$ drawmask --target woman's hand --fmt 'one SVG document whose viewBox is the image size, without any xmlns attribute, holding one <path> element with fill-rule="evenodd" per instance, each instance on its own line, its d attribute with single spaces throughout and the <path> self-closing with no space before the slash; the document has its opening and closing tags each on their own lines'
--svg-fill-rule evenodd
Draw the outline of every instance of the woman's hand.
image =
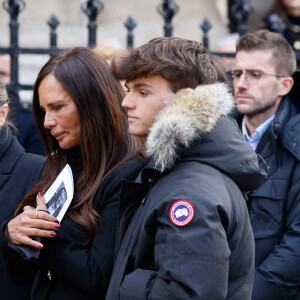
<svg viewBox="0 0 300 300">
<path fill-rule="evenodd" d="M 30 206 L 25 206 L 22 213 L 10 220 L 7 227 L 11 242 L 11 243 L 16 244 L 21 244 L 30 246 L 41 249 L 43 248 L 43 244 L 31 238 L 32 237 L 46 237 L 51 238 L 56 236 L 56 231 L 52 231 L 60 228 L 58 220 L 47 212 L 47 208 L 42 194 L 38 192 L 37 201 L 37 207 L 36 209 Z"/>
</svg>

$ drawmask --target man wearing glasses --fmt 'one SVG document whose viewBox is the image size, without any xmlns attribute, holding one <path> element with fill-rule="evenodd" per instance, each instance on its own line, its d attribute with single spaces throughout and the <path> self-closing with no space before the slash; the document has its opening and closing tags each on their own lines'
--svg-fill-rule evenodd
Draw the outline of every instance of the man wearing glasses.
<svg viewBox="0 0 300 300">
<path fill-rule="evenodd" d="M 286 40 L 278 34 L 263 30 L 259 30 L 242 36 L 237 43 L 235 68 L 232 72 L 234 88 L 238 111 L 243 117 L 241 125 L 242 133 L 250 145 L 261 157 L 261 167 L 267 166 L 268 180 L 258 189 L 248 194 L 248 206 L 255 239 L 256 257 L 256 267 L 252 300 L 267 300 L 300 299 L 300 147 L 300 120 L 299 107 L 290 99 L 288 95 L 294 83 L 292 76 L 296 69 L 296 60 L 293 50 Z"/>
</svg>

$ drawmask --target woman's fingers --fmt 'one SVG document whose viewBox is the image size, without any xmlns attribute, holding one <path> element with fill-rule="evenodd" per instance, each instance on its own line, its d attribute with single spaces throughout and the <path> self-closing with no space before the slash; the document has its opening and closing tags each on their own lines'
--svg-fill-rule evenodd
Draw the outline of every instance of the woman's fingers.
<svg viewBox="0 0 300 300">
<path fill-rule="evenodd" d="M 37 205 L 36 209 L 30 206 L 25 206 L 22 213 L 14 218 L 9 222 L 7 227 L 11 242 L 14 244 L 22 244 L 30 246 L 41 249 L 43 248 L 43 244 L 31 238 L 32 237 L 36 237 L 51 238 L 57 236 L 55 231 L 61 228 L 57 219 L 47 212 L 47 208 L 44 197 L 39 192 L 36 199 Z"/>
<path fill-rule="evenodd" d="M 20 243 L 18 244 L 29 246 L 40 249 L 43 249 L 43 244 L 37 240 L 33 239 L 32 238 L 25 235 L 20 235 L 20 238 L 19 236 Z M 16 244 L 18 243 L 13 243 Z"/>
<path fill-rule="evenodd" d="M 53 216 L 47 212 L 42 210 L 36 209 L 38 210 L 34 210 L 31 214 L 31 217 L 34 219 L 47 221 L 49 222 L 53 222 L 57 224 L 60 222 Z"/>
<path fill-rule="evenodd" d="M 42 194 L 39 192 L 36 199 L 37 205 L 39 210 L 40 209 L 47 210 L 47 208 L 45 200 Z"/>
<path fill-rule="evenodd" d="M 33 207 L 26 205 L 28 206 L 24 206 L 23 211 L 24 212 L 36 211 L 35 210 Z"/>
<path fill-rule="evenodd" d="M 36 219 L 43 220 L 56 223 L 58 224 L 59 222 L 58 220 L 46 211 L 42 210 L 38 209 L 40 208 L 34 209 L 33 207 L 29 206 L 25 206 L 23 209 L 24 214 L 20 214 L 19 216 L 23 216 L 27 215 L 28 216 L 32 219 Z"/>
<path fill-rule="evenodd" d="M 15 226 L 27 228 L 35 228 L 53 230 L 61 228 L 56 219 L 56 218 L 45 212 L 41 211 L 37 212 L 34 208 L 33 210 L 25 212 L 17 216 L 13 219 Z"/>
<path fill-rule="evenodd" d="M 37 205 L 36 210 L 36 216 L 37 218 L 41 218 L 46 220 L 51 221 L 58 223 L 59 223 L 59 221 L 49 213 L 45 202 L 44 196 L 39 192 L 36 199 Z"/>
<path fill-rule="evenodd" d="M 45 237 L 49 238 L 57 236 L 55 230 L 57 230 L 61 227 L 58 223 L 57 219 L 46 212 L 37 210 L 29 206 L 25 206 L 22 213 L 11 220 L 8 224 L 8 231 L 10 239 L 13 244 L 23 244 L 37 248 L 42 249 L 43 245 L 35 240 L 31 239 L 31 237 Z"/>
<path fill-rule="evenodd" d="M 43 249 L 43 244 L 33 239 L 32 239 L 29 237 L 24 236 L 24 242 L 22 244 L 30 246 L 35 248 L 42 249 Z"/>
<path fill-rule="evenodd" d="M 17 233 L 19 240 L 22 240 L 24 236 L 25 237 L 44 237 L 51 238 L 56 236 L 56 232 L 53 230 L 45 230 L 37 228 L 30 228 L 26 227 L 19 230 Z"/>
</svg>

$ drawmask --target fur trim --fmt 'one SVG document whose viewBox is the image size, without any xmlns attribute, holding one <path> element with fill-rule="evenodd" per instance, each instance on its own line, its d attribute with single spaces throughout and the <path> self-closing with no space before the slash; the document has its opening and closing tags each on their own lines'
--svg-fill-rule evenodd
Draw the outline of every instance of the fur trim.
<svg viewBox="0 0 300 300">
<path fill-rule="evenodd" d="M 182 95 L 178 98 L 170 103 L 162 109 L 156 117 L 156 121 L 151 128 L 146 142 L 148 155 L 153 157 L 155 166 L 163 170 L 172 167 L 176 158 L 176 151 L 181 144 L 189 148 L 192 141 L 202 135 L 211 131 L 214 127 L 220 116 L 228 114 L 233 108 L 235 101 L 229 90 L 228 86 L 224 83 L 218 83 L 214 84 L 204 85 L 199 86 L 194 90 Z"/>
</svg>

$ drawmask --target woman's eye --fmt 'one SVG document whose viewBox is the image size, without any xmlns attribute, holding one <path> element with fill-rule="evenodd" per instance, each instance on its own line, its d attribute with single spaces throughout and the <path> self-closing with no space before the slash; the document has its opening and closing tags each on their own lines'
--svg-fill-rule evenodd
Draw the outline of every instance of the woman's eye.
<svg viewBox="0 0 300 300">
<path fill-rule="evenodd" d="M 148 93 L 140 91 L 140 95 L 143 96 L 147 96 L 148 94 Z"/>
<path fill-rule="evenodd" d="M 57 111 L 62 107 L 60 106 L 55 106 L 54 105 L 53 110 Z"/>
</svg>

